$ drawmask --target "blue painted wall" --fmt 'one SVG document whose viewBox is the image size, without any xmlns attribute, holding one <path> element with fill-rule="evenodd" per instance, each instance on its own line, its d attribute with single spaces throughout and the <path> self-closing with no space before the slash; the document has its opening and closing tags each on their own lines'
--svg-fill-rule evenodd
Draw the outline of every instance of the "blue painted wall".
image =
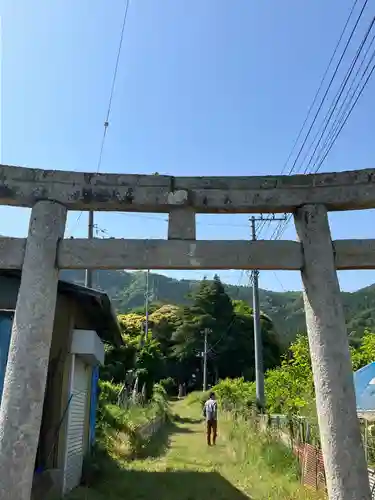
<svg viewBox="0 0 375 500">
<path fill-rule="evenodd" d="M 90 421 L 89 438 L 90 448 L 94 444 L 95 440 L 96 413 L 98 400 L 98 389 L 99 371 L 99 367 L 97 366 L 93 368 L 92 375 L 91 391 L 90 412 Z"/>
<path fill-rule="evenodd" d="M 0 402 L 2 396 L 4 380 L 7 362 L 8 356 L 9 347 L 11 335 L 11 331 L 13 318 L 8 315 L 2 315 L 0 312 Z"/>
</svg>

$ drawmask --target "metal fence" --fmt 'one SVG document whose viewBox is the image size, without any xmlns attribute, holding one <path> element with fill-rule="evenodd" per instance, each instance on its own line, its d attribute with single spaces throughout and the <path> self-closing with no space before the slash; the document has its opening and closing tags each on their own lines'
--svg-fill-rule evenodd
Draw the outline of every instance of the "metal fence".
<svg viewBox="0 0 375 500">
<path fill-rule="evenodd" d="M 292 449 L 300 464 L 301 478 L 301 484 L 317 489 L 326 489 L 326 483 L 322 452 L 320 446 L 318 427 L 303 417 L 289 417 L 285 415 L 268 415 L 261 417 L 261 426 L 271 432 L 287 446 Z"/>
<path fill-rule="evenodd" d="M 292 449 L 299 461 L 301 470 L 301 483 L 306 486 L 319 490 L 323 489 L 326 490 L 326 481 L 323 458 L 321 449 L 318 425 L 310 422 L 306 417 L 289 417 L 285 415 L 264 415 L 260 417 L 261 425 L 264 430 L 268 429 L 279 439 L 283 441 L 285 445 Z M 365 419 L 360 419 L 362 433 L 368 468 L 372 499 L 375 499 L 375 424 Z"/>
<path fill-rule="evenodd" d="M 374 468 L 375 464 L 375 424 L 372 422 L 364 418 L 363 417 L 360 421 L 365 451 L 367 461 L 370 467 Z"/>
</svg>

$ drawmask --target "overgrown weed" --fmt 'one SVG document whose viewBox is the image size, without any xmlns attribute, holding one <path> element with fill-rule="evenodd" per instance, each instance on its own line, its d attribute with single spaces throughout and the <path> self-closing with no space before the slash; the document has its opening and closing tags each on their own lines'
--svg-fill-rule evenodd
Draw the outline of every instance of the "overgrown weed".
<svg viewBox="0 0 375 500">
<path fill-rule="evenodd" d="M 229 413 L 223 415 L 225 432 L 233 454 L 237 468 L 241 471 L 242 476 L 246 476 L 245 484 L 247 490 L 252 492 L 252 497 L 257 500 L 301 500 L 316 500 L 325 498 L 323 493 L 309 490 L 300 485 L 300 468 L 297 459 L 289 449 L 269 432 L 261 432 L 256 423 L 239 416 L 234 419 Z"/>
</svg>

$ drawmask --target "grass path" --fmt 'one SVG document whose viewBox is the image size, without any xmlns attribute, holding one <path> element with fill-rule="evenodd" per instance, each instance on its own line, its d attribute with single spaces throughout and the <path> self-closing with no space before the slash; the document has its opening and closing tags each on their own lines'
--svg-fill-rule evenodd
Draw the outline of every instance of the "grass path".
<svg viewBox="0 0 375 500">
<path fill-rule="evenodd" d="M 204 423 L 198 414 L 180 403 L 175 406 L 174 410 L 178 412 L 176 419 L 166 428 L 168 446 L 166 452 L 159 456 L 136 460 L 127 465 L 127 472 L 132 480 L 124 497 L 128 500 L 144 500 L 153 498 L 163 500 L 195 500 L 199 499 L 216 500 L 241 500 L 249 498 L 238 491 L 220 472 L 231 463 L 235 464 L 234 459 L 228 451 L 228 447 L 219 436 L 216 447 L 208 447 L 206 443 Z M 156 449 L 155 455 L 159 455 Z M 159 443 L 155 443 L 157 448 Z"/>
<path fill-rule="evenodd" d="M 103 477 L 94 489 L 81 488 L 69 496 L 69 500 L 213 500 L 242 500 L 251 499 L 255 500 L 272 499 L 305 499 L 317 498 L 298 489 L 295 495 L 280 495 L 280 489 L 274 490 L 267 485 L 262 477 L 254 469 L 239 462 L 228 440 L 229 422 L 220 422 L 218 441 L 216 447 L 208 447 L 205 441 L 204 424 L 197 409 L 182 402 L 172 405 L 176 418 L 162 430 L 147 450 L 146 456 L 133 460 L 126 460 L 114 462 L 111 469 L 103 473 Z"/>
</svg>

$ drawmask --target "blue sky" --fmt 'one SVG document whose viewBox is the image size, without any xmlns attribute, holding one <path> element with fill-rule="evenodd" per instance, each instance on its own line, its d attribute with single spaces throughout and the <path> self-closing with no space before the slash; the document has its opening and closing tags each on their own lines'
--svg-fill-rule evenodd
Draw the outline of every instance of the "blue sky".
<svg viewBox="0 0 375 500">
<path fill-rule="evenodd" d="M 158 173 L 178 175 L 263 175 L 280 173 L 310 104 L 352 4 L 352 0 L 287 0 L 283 2 L 240 0 L 131 0 L 101 172 Z M 53 0 L 3 0 L 1 5 L 2 51 L 1 163 L 54 169 L 92 171 L 96 168 L 125 3 L 121 0 Z M 372 80 L 322 169 L 327 171 L 374 167 L 374 84 Z M 99 213 L 95 222 L 111 236 L 135 238 L 165 238 L 167 231 L 166 216 L 154 214 L 129 215 Z M 198 216 L 197 237 L 203 239 L 249 239 L 248 216 L 210 216 Z M 333 238 L 375 238 L 374 211 L 330 215 Z M 27 231 L 28 210 L 0 207 L 0 234 L 24 237 Z M 261 287 L 277 290 L 301 288 L 299 273 L 261 272 Z M 375 272 L 340 272 L 341 289 L 354 290 L 375 282 Z M 86 234 L 86 213 L 76 225 L 77 212 L 69 215 L 67 234 L 78 237 Z M 374 12 L 373 0 L 359 29 L 355 49 Z M 238 283 L 242 273 L 230 271 L 220 273 L 224 281 Z M 204 272 L 169 272 L 174 277 L 203 277 Z M 292 224 L 282 237 L 295 239 L 295 232 Z"/>
</svg>

